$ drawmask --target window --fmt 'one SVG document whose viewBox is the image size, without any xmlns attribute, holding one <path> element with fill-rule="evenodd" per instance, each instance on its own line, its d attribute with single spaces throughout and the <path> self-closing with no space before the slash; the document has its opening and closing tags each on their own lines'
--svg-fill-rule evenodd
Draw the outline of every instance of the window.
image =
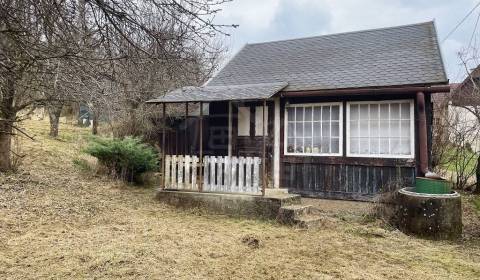
<svg viewBox="0 0 480 280">
<path fill-rule="evenodd" d="M 238 136 L 250 136 L 250 107 L 238 107 Z"/>
<path fill-rule="evenodd" d="M 323 103 L 319 104 L 302 104 L 288 105 L 285 114 L 285 136 L 286 142 L 284 154 L 297 155 L 336 155 L 338 156 L 342 154 L 342 107 L 341 103 Z"/>
<path fill-rule="evenodd" d="M 403 158 L 414 158 L 414 121 L 413 102 L 410 100 L 402 100 L 400 101 L 360 102 L 349 102 L 347 106 L 347 156 L 376 157 Z"/>
<path fill-rule="evenodd" d="M 255 111 L 255 136 L 263 136 L 263 119 L 262 114 L 263 110 L 263 106 L 256 106 Z M 265 113 L 265 123 L 268 124 L 268 108 L 266 108 Z M 267 137 L 268 133 L 268 129 L 269 128 L 265 127 L 265 134 Z"/>
</svg>

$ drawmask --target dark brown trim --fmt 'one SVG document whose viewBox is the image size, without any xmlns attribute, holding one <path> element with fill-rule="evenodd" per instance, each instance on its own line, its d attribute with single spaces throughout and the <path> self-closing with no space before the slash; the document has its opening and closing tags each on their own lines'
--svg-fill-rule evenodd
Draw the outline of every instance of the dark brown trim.
<svg viewBox="0 0 480 280">
<path fill-rule="evenodd" d="M 364 88 L 342 89 L 318 90 L 294 91 L 286 91 L 280 92 L 280 97 L 290 97 L 313 96 L 331 96 L 354 95 L 361 95 L 384 94 L 394 94 L 411 93 L 415 93 L 420 91 L 428 93 L 445 92 L 450 92 L 450 85 L 443 85 L 441 86 L 430 87 L 420 86 L 396 87 L 372 88 Z"/>
<path fill-rule="evenodd" d="M 349 157 L 337 156 L 339 157 L 331 156 L 287 156 L 283 155 L 281 158 L 281 162 L 286 163 L 302 163 L 325 164 L 339 165 L 346 164 L 350 165 L 369 166 L 376 166 L 383 167 L 381 166 L 400 167 L 415 167 L 415 159 L 377 158 L 371 158 Z"/>
</svg>

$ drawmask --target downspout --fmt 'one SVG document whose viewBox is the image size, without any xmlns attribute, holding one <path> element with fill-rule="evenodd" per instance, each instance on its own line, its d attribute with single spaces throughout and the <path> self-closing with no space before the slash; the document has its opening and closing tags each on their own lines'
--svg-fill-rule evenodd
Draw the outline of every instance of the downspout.
<svg viewBox="0 0 480 280">
<path fill-rule="evenodd" d="M 419 138 L 418 136 L 419 146 L 419 170 L 421 176 L 425 176 L 428 170 L 428 156 L 427 133 L 426 109 L 425 102 L 425 96 L 423 92 L 417 92 L 416 97 L 418 113 L 418 130 Z"/>
</svg>

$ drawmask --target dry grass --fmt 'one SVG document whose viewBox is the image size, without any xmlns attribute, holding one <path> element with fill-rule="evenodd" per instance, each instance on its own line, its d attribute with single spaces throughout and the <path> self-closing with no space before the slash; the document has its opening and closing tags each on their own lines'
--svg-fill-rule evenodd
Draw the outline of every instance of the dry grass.
<svg viewBox="0 0 480 280">
<path fill-rule="evenodd" d="M 413 238 L 398 232 L 383 229 L 375 222 L 364 223 L 337 218 L 324 229 L 314 230 L 297 230 L 268 222 L 246 220 L 203 214 L 197 211 L 184 212 L 173 209 L 154 200 L 154 189 L 133 187 L 99 176 L 90 175 L 75 168 L 71 160 L 76 158 L 88 132 L 84 129 L 62 126 L 60 140 L 48 139 L 46 122 L 28 122 L 28 129 L 37 134 L 38 142 L 25 142 L 24 151 L 29 153 L 17 174 L 0 175 L 0 279 L 51 278 L 89 278 L 194 279 L 434 279 L 471 279 L 480 276 L 480 244 L 478 236 L 457 242 L 437 242 Z M 259 240 L 254 247 L 244 240 Z M 470 213 L 478 220 L 478 211 Z"/>
</svg>

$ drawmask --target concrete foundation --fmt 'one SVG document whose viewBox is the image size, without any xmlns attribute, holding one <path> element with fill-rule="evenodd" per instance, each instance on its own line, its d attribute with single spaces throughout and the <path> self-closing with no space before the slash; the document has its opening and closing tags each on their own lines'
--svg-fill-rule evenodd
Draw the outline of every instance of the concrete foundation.
<svg viewBox="0 0 480 280">
<path fill-rule="evenodd" d="M 158 190 L 156 197 L 161 201 L 179 208 L 201 208 L 205 209 L 211 213 L 262 219 L 276 219 L 281 207 L 289 205 L 296 205 L 301 203 L 300 195 L 285 194 L 279 193 L 266 196 L 259 196 L 238 194 L 218 193 L 206 193 L 168 190 Z"/>
<path fill-rule="evenodd" d="M 439 239 L 452 239 L 459 238 L 462 233 L 462 217 L 461 198 L 459 194 L 455 192 L 448 194 L 426 194 L 413 192 L 413 188 L 404 188 L 399 191 L 398 196 L 398 211 L 397 216 L 399 229 L 406 233 L 409 233 L 428 238 Z"/>
</svg>

